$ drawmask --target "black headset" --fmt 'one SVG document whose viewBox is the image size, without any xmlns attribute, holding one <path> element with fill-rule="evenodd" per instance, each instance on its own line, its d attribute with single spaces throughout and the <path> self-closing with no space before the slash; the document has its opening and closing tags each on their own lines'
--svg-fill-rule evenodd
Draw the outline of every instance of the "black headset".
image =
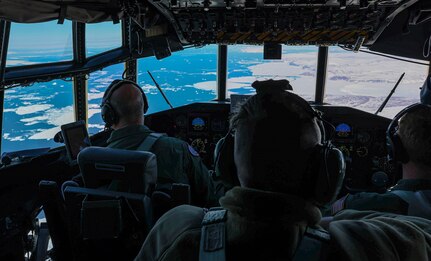
<svg viewBox="0 0 431 261">
<path fill-rule="evenodd" d="M 430 106 L 421 103 L 417 103 L 409 106 L 405 108 L 396 115 L 391 122 L 388 127 L 386 133 L 386 142 L 388 154 L 388 160 L 391 162 L 396 162 L 407 163 L 409 160 L 409 156 L 397 132 L 398 128 L 399 121 L 403 116 L 407 114 L 415 111 L 421 108 L 429 108 Z"/>
<path fill-rule="evenodd" d="M 112 82 L 107 88 L 104 94 L 101 105 L 100 104 L 101 110 L 101 115 L 103 120 L 108 128 L 114 124 L 118 123 L 119 118 L 117 114 L 110 101 L 110 99 L 115 90 L 119 89 L 122 86 L 126 84 L 130 84 L 134 86 L 139 89 L 142 94 L 143 99 L 144 103 L 144 108 L 143 113 L 145 114 L 149 107 L 146 95 L 140 86 L 136 83 L 132 81 L 128 80 L 121 80 L 117 79 Z"/>
<path fill-rule="evenodd" d="M 323 124 L 323 120 L 319 111 L 313 109 L 308 102 L 295 94 L 286 92 L 292 99 L 297 101 L 313 118 L 316 118 L 322 136 L 321 144 L 316 145 L 315 150 L 315 159 L 306 172 L 304 178 L 304 185 L 311 186 L 310 190 L 312 195 L 307 195 L 315 200 L 318 205 L 324 205 L 334 200 L 342 186 L 344 178 L 346 165 L 345 164 L 344 157 L 341 151 L 333 146 L 329 140 L 326 140 L 325 128 Z M 214 158 L 214 173 L 213 178 L 222 181 L 227 189 L 240 185 L 237 175 L 234 160 L 234 130 L 230 129 L 226 136 L 219 140 L 215 147 Z"/>
</svg>

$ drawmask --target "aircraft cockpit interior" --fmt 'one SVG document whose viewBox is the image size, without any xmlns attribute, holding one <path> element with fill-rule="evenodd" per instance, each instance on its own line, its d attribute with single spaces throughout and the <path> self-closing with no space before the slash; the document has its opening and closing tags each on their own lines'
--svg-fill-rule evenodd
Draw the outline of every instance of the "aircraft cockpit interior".
<svg viewBox="0 0 431 261">
<path fill-rule="evenodd" d="M 149 108 L 144 118 L 145 124 L 152 131 L 187 142 L 191 154 L 199 157 L 211 174 L 215 169 L 215 150 L 218 142 L 230 132 L 230 120 L 244 101 L 257 92 L 251 86 L 255 80 L 287 79 L 293 87 L 292 91 L 308 101 L 323 116 L 326 139 L 342 152 L 346 165 L 345 176 L 339 197 L 360 192 L 384 192 L 402 178 L 400 165 L 387 159 L 387 129 L 393 117 L 405 107 L 419 101 L 420 87 L 431 72 L 431 3 L 425 0 L 312 0 L 261 1 L 249 0 L 210 0 L 78 1 L 63 1 L 0 0 L 0 123 L 2 130 L 0 144 L 0 260 L 87 260 L 77 252 L 88 253 L 92 247 L 100 249 L 97 239 L 108 234 L 117 238 L 123 235 L 123 227 L 117 227 L 119 219 L 127 232 L 137 229 L 148 232 L 156 218 L 174 206 L 190 202 L 188 187 L 175 183 L 167 193 L 158 191 L 157 200 L 170 206 L 150 212 L 141 207 L 151 201 L 148 191 L 157 191 L 153 177 L 155 161 L 152 154 L 104 154 L 105 150 L 87 150 L 107 146 L 112 130 L 105 127 L 100 106 L 105 100 L 104 92 L 113 80 L 122 79 L 136 82 L 148 99 Z M 124 193 L 72 185 L 66 189 L 61 186 L 81 173 L 87 183 L 86 172 L 112 171 L 111 179 L 126 179 L 117 173 L 127 173 L 134 168 L 149 173 L 144 179 L 145 187 Z M 55 221 L 95 217 L 101 213 L 107 217 L 102 225 L 111 225 L 113 229 L 100 234 L 90 228 L 98 223 L 63 226 Z M 80 231 L 74 236 L 92 238 L 90 245 L 64 235 L 63 230 Z M 102 162 L 93 169 L 78 160 L 85 157 L 87 163 L 96 158 Z M 146 235 L 131 232 L 132 242 L 141 244 Z M 124 249 L 130 248 L 131 254 L 125 260 L 133 258 L 139 246 L 124 244 Z M 57 203 L 64 201 L 78 208 L 59 207 Z M 127 161 L 120 167 L 110 164 L 120 159 Z M 103 199 L 103 205 L 91 204 L 93 198 Z M 88 151 L 83 157 L 80 151 Z"/>
</svg>

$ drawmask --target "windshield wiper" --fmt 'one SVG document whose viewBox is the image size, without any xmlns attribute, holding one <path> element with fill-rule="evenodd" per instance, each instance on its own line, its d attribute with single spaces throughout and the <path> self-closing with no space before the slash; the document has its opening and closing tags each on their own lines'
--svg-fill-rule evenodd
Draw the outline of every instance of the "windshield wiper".
<svg viewBox="0 0 431 261">
<path fill-rule="evenodd" d="M 173 107 L 169 100 L 168 99 L 159 85 L 153 77 L 151 73 L 149 73 L 151 72 L 147 70 L 147 72 L 150 76 L 153 81 L 160 92 L 167 103 L 170 107 L 172 110 L 173 108 Z"/>
<path fill-rule="evenodd" d="M 400 77 L 399 79 L 392 90 L 391 91 L 382 104 L 376 112 L 375 114 L 376 116 L 379 112 L 383 112 L 382 111 L 391 97 L 394 93 L 396 89 L 405 75 L 405 71 Z"/>
</svg>

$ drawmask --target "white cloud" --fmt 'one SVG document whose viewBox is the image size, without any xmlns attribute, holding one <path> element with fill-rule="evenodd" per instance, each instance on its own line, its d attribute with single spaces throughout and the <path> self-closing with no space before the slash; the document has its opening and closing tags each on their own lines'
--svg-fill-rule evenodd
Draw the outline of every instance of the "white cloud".
<svg viewBox="0 0 431 261">
<path fill-rule="evenodd" d="M 21 115 L 33 114 L 34 113 L 46 110 L 53 107 L 53 105 L 49 104 L 37 104 L 39 105 L 34 105 L 18 107 L 15 111 L 16 114 Z"/>
<path fill-rule="evenodd" d="M 43 139 L 47 140 L 52 139 L 57 132 L 60 131 L 60 126 L 74 121 L 73 106 L 67 106 L 62 108 L 55 108 L 47 110 L 43 115 L 31 118 L 21 119 L 22 122 L 26 122 L 25 126 L 26 125 L 31 125 L 36 124 L 41 122 L 45 122 L 51 125 L 54 125 L 54 127 L 47 129 L 42 129 L 34 130 L 33 134 L 30 135 L 28 139 L 36 140 L 37 139 Z"/>
<path fill-rule="evenodd" d="M 65 106 L 67 107 L 52 109 L 53 110 L 48 110 L 44 116 L 48 116 L 48 123 L 54 125 L 58 126 L 69 123 L 74 121 L 74 117 L 73 108 L 72 106 Z"/>
<path fill-rule="evenodd" d="M 89 93 L 88 96 L 88 100 L 91 101 L 91 100 L 103 98 L 104 93 L 103 92 L 99 92 L 97 93 Z"/>
<path fill-rule="evenodd" d="M 26 139 L 22 136 L 16 136 L 12 138 L 10 138 L 7 140 L 14 141 L 23 141 Z"/>
<path fill-rule="evenodd" d="M 51 129 L 40 130 L 36 133 L 30 136 L 28 139 L 33 140 L 39 140 L 43 139 L 47 140 L 52 139 L 55 135 L 57 133 L 60 131 L 60 126 L 55 126 L 57 127 L 49 128 Z"/>
<path fill-rule="evenodd" d="M 99 108 L 97 109 L 89 109 L 88 112 L 88 118 L 90 118 L 94 115 L 101 112 L 101 109 Z"/>
</svg>

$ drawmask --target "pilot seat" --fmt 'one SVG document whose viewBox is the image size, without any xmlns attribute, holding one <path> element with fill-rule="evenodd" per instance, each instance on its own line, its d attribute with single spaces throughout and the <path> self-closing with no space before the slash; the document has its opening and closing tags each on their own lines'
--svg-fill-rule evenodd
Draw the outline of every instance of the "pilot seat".
<svg viewBox="0 0 431 261">
<path fill-rule="evenodd" d="M 135 257 L 149 231 L 158 217 L 171 208 L 181 204 L 188 204 L 190 200 L 190 189 L 188 185 L 178 184 L 171 184 L 169 192 L 156 191 L 157 169 L 157 162 L 156 157 L 152 152 L 124 150 L 101 147 L 87 147 L 78 154 L 78 163 L 83 179 L 85 187 L 74 186 L 66 183 L 61 194 L 55 182 L 47 181 L 41 181 L 40 187 L 54 251 L 54 256 L 62 260 L 130 260 Z"/>
</svg>

